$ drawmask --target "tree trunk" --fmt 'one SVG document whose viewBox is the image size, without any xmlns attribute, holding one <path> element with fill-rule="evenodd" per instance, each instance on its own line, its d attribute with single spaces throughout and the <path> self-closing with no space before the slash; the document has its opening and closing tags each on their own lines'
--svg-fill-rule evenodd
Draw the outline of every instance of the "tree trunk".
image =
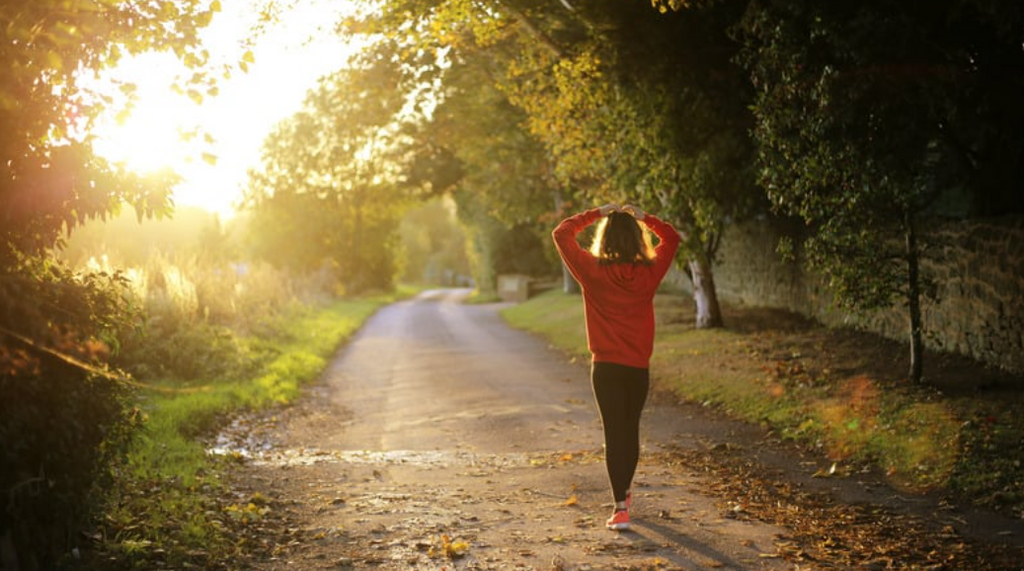
<svg viewBox="0 0 1024 571">
<path fill-rule="evenodd" d="M 567 294 L 581 294 L 581 288 L 574 278 L 566 265 L 562 261 L 561 266 L 562 272 L 563 292 Z M 554 198 L 555 212 L 560 215 L 562 214 L 564 202 L 558 189 L 554 190 Z"/>
<path fill-rule="evenodd" d="M 696 325 L 697 329 L 722 327 L 723 324 L 720 307 L 714 283 L 712 268 L 710 261 L 702 253 L 697 255 L 688 262 L 689 276 L 692 282 L 694 291 L 694 298 L 696 305 Z"/>
<path fill-rule="evenodd" d="M 920 257 L 916 233 L 911 215 L 907 213 L 905 218 L 906 248 L 908 271 L 908 287 L 907 291 L 910 335 L 910 367 L 909 374 L 911 382 L 920 383 L 923 378 L 923 328 L 921 308 Z"/>
<path fill-rule="evenodd" d="M 563 292 L 567 294 L 577 294 L 581 293 L 581 288 L 564 263 L 562 263 L 562 270 Z"/>
</svg>

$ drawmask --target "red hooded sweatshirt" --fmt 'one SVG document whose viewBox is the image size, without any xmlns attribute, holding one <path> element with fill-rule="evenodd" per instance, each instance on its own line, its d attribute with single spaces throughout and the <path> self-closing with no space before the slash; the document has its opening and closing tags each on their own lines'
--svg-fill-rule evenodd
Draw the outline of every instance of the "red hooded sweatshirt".
<svg viewBox="0 0 1024 571">
<path fill-rule="evenodd" d="M 596 208 L 572 216 L 562 221 L 553 231 L 553 238 L 562 259 L 582 288 L 588 344 L 594 362 L 614 363 L 639 368 L 648 368 L 653 348 L 655 322 L 654 318 L 653 299 L 658 286 L 670 267 L 680 242 L 680 236 L 671 225 L 647 213 L 641 221 L 658 237 L 659 242 L 655 249 L 656 257 L 652 265 L 636 263 L 603 263 L 577 242 L 577 234 L 602 217 Z"/>
</svg>

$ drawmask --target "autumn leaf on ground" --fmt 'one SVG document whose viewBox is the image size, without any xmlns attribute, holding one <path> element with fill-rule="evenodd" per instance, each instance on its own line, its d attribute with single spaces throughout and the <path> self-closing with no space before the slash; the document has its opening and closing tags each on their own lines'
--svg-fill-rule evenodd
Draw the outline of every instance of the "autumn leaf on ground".
<svg viewBox="0 0 1024 571">
<path fill-rule="evenodd" d="M 826 478 L 831 477 L 836 475 L 837 469 L 837 464 L 834 462 L 828 470 L 818 469 L 811 477 L 818 478 Z"/>
<path fill-rule="evenodd" d="M 461 558 L 468 552 L 469 546 L 467 542 L 459 540 L 454 541 L 446 534 L 441 534 L 441 545 L 440 550 L 432 546 L 428 552 L 428 556 L 432 558 L 443 556 L 450 560 Z"/>
<path fill-rule="evenodd" d="M 565 501 L 563 505 L 567 507 L 574 506 L 578 504 L 578 498 L 576 494 L 574 493 Z"/>
</svg>

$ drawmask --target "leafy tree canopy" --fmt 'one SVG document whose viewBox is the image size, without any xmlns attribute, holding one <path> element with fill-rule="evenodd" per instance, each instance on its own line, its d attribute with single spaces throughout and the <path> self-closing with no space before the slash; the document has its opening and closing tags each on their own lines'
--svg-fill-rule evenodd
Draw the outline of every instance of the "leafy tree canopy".
<svg viewBox="0 0 1024 571">
<path fill-rule="evenodd" d="M 752 3 L 738 31 L 746 47 L 740 60 L 751 73 L 757 92 L 754 104 L 761 182 L 777 210 L 804 220 L 809 231 L 804 250 L 811 265 L 823 271 L 839 303 L 853 309 L 888 308 L 901 297 L 909 305 L 913 378 L 920 380 L 921 317 L 920 299 L 928 290 L 928 278 L 919 271 L 928 248 L 918 228 L 936 214 L 950 214 L 942 198 L 952 193 L 967 194 L 968 208 L 951 214 L 990 214 L 1024 210 L 1020 190 L 1024 177 L 1024 142 L 1018 137 L 1024 126 L 1024 97 L 1021 7 L 1013 3 L 948 0 L 940 2 L 809 2 L 790 0 L 767 0 Z"/>
<path fill-rule="evenodd" d="M 251 172 L 246 200 L 255 215 L 250 225 L 258 252 L 275 264 L 307 272 L 331 267 L 345 291 L 360 291 L 370 288 L 390 288 L 395 274 L 393 246 L 398 216 L 409 195 L 408 166 L 417 159 L 408 149 L 408 124 L 416 124 L 421 113 L 413 80 L 401 73 L 401 62 L 388 53 L 388 44 L 368 53 L 352 67 L 325 77 L 308 94 L 303 110 L 281 123 L 265 141 L 262 166 Z"/>
<path fill-rule="evenodd" d="M 80 88 L 81 79 L 117 62 L 126 55 L 152 50 L 172 51 L 197 72 L 188 89 L 196 89 L 213 81 L 202 69 L 209 57 L 198 43 L 198 33 L 220 8 L 219 0 L 209 3 L 193 0 L 128 3 L 110 0 L 83 2 L 67 0 L 21 0 L 0 4 L 0 121 L 0 154 L 6 166 L 0 178 L 0 211 L 2 218 L 0 264 L 13 264 L 15 252 L 34 253 L 51 246 L 63 231 L 90 217 L 101 216 L 125 200 L 135 205 L 140 212 L 150 214 L 164 211 L 169 207 L 168 194 L 173 177 L 158 175 L 146 179 L 116 170 L 92 153 L 89 130 L 99 110 L 112 102 Z"/>
</svg>

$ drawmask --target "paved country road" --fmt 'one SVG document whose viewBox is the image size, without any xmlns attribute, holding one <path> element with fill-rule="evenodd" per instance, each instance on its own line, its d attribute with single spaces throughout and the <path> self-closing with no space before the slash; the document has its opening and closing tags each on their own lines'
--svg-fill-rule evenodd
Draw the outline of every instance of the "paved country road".
<svg viewBox="0 0 1024 571">
<path fill-rule="evenodd" d="M 727 450 L 741 442 L 766 462 L 781 465 L 801 460 L 793 456 L 773 457 L 759 430 L 701 415 L 700 410 L 653 397 L 643 421 L 643 452 L 634 487 L 633 532 L 616 533 L 603 528 L 612 506 L 601 453 L 601 433 L 585 363 L 571 363 L 536 337 L 508 328 L 497 313 L 501 305 L 463 305 L 467 290 L 436 290 L 381 309 L 340 352 L 323 377 L 296 406 L 225 433 L 223 445 L 244 449 L 250 459 L 240 466 L 234 482 L 241 506 L 250 501 L 262 514 L 252 525 L 261 532 L 256 556 L 247 565 L 266 570 L 345 569 L 537 569 L 541 570 L 656 569 L 792 570 L 798 567 L 778 556 L 783 529 L 741 516 L 742 505 L 731 507 L 705 492 L 717 477 L 683 463 L 675 450 Z"/>
</svg>

